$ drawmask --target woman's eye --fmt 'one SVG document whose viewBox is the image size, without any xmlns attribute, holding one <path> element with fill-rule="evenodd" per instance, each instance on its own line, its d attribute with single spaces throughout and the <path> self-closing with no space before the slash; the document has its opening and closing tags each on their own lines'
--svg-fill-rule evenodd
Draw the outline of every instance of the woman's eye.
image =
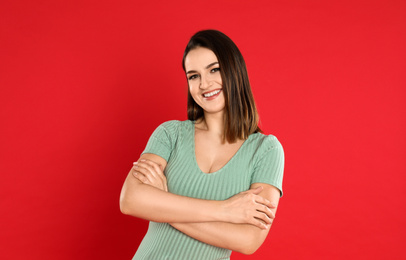
<svg viewBox="0 0 406 260">
<path fill-rule="evenodd" d="M 220 68 L 214 68 L 210 71 L 213 73 L 220 71 Z"/>
<path fill-rule="evenodd" d="M 190 76 L 189 75 L 188 80 L 192 80 L 197 78 L 199 76 L 195 74 Z"/>
</svg>

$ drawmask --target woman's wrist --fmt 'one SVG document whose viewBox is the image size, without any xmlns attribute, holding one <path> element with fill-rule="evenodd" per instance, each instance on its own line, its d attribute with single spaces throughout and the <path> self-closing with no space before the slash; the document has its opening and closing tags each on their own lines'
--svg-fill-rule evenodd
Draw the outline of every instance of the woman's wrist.
<svg viewBox="0 0 406 260">
<path fill-rule="evenodd" d="M 200 207 L 200 210 L 195 213 L 203 215 L 206 220 L 207 218 L 209 222 L 216 221 L 226 222 L 226 217 L 224 213 L 224 210 L 223 201 L 211 200 L 207 200 L 209 201 L 204 201 L 204 202 L 207 206 Z"/>
<path fill-rule="evenodd" d="M 214 221 L 225 222 L 231 222 L 230 220 L 230 216 L 226 208 L 226 200 L 221 200 L 223 201 L 216 201 L 214 215 Z"/>
</svg>

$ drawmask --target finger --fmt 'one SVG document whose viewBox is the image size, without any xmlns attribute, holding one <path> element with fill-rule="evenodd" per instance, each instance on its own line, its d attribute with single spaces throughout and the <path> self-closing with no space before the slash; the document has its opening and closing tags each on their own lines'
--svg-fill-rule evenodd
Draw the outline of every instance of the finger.
<svg viewBox="0 0 406 260">
<path fill-rule="evenodd" d="M 263 197 L 258 195 L 258 196 L 255 197 L 255 202 L 261 204 L 262 204 L 270 208 L 274 208 L 275 207 L 274 203 L 272 203 L 268 200 L 264 198 Z"/>
<path fill-rule="evenodd" d="M 131 171 L 135 172 L 135 170 L 136 172 L 139 167 L 139 164 L 138 166 L 139 162 L 133 162 L 133 168 L 132 166 Z"/>
<path fill-rule="evenodd" d="M 156 178 L 158 174 L 157 174 L 155 170 L 152 166 L 145 162 L 145 160 L 141 160 L 135 167 L 137 169 L 144 169 L 149 172 L 152 176 L 154 178 Z"/>
<path fill-rule="evenodd" d="M 141 160 L 146 163 L 154 169 L 155 170 L 154 174 L 155 173 L 154 177 L 159 177 L 162 182 L 166 183 L 166 177 L 163 172 L 163 166 L 153 161 L 147 160 Z"/>
<path fill-rule="evenodd" d="M 138 166 L 134 164 L 134 165 L 131 170 L 132 175 L 135 177 L 140 176 L 138 175 L 143 175 L 143 173 L 141 172 L 139 167 Z"/>
<path fill-rule="evenodd" d="M 270 219 L 267 215 L 267 214 L 261 212 L 257 212 L 254 216 L 256 218 L 262 221 L 266 224 L 270 224 L 272 223 L 272 219 Z"/>
<path fill-rule="evenodd" d="M 139 161 L 143 162 L 148 163 L 152 165 L 152 164 L 157 165 L 161 165 L 156 162 L 148 159 L 142 159 Z"/>
<path fill-rule="evenodd" d="M 268 228 L 267 224 L 260 220 L 255 218 L 254 217 L 250 224 L 251 224 L 255 226 L 256 226 L 261 229 L 266 229 Z"/>
<path fill-rule="evenodd" d="M 140 161 L 142 161 L 142 162 L 147 164 L 153 168 L 158 175 L 163 175 L 162 169 L 163 167 L 159 164 L 153 161 L 149 160 L 146 160 L 144 159 Z"/>
<path fill-rule="evenodd" d="M 134 166 L 134 172 L 138 174 L 141 174 L 146 178 L 152 183 L 153 183 L 154 177 L 152 173 L 148 169 L 141 167 L 138 165 L 136 166 Z"/>
<path fill-rule="evenodd" d="M 275 217 L 275 216 L 274 212 L 270 210 L 267 206 L 263 205 L 260 205 L 258 209 L 257 207 L 257 211 L 264 213 L 271 219 L 274 219 Z"/>
<path fill-rule="evenodd" d="M 149 179 L 147 177 L 148 175 L 146 171 L 139 167 L 138 162 L 133 162 L 133 167 L 131 169 L 132 175 L 139 180 L 144 183 L 148 183 L 147 184 L 151 183 Z"/>
<path fill-rule="evenodd" d="M 275 216 L 275 212 L 274 212 L 268 208 L 267 211 L 268 212 L 263 212 L 267 214 L 269 218 L 274 219 L 276 215 Z"/>
<path fill-rule="evenodd" d="M 133 176 L 140 181 L 145 184 L 150 184 L 150 181 L 143 174 L 139 172 L 134 172 Z"/>
</svg>

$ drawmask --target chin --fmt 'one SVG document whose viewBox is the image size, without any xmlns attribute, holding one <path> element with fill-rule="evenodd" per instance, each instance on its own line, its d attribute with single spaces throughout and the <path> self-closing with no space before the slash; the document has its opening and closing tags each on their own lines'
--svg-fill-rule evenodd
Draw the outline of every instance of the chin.
<svg viewBox="0 0 406 260">
<path fill-rule="evenodd" d="M 204 112 L 210 114 L 224 113 L 224 108 L 220 108 L 222 109 L 204 109 Z"/>
</svg>

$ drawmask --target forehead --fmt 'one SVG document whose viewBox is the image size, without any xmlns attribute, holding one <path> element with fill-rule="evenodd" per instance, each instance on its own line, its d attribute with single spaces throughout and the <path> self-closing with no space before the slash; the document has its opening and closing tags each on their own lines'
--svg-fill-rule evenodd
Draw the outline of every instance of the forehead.
<svg viewBox="0 0 406 260">
<path fill-rule="evenodd" d="M 209 49 L 203 47 L 199 47 L 195 49 L 194 49 L 189 52 L 185 58 L 185 67 L 187 71 L 190 70 L 194 70 L 206 67 L 208 65 L 214 62 L 218 62 L 218 60 L 214 52 Z"/>
</svg>

